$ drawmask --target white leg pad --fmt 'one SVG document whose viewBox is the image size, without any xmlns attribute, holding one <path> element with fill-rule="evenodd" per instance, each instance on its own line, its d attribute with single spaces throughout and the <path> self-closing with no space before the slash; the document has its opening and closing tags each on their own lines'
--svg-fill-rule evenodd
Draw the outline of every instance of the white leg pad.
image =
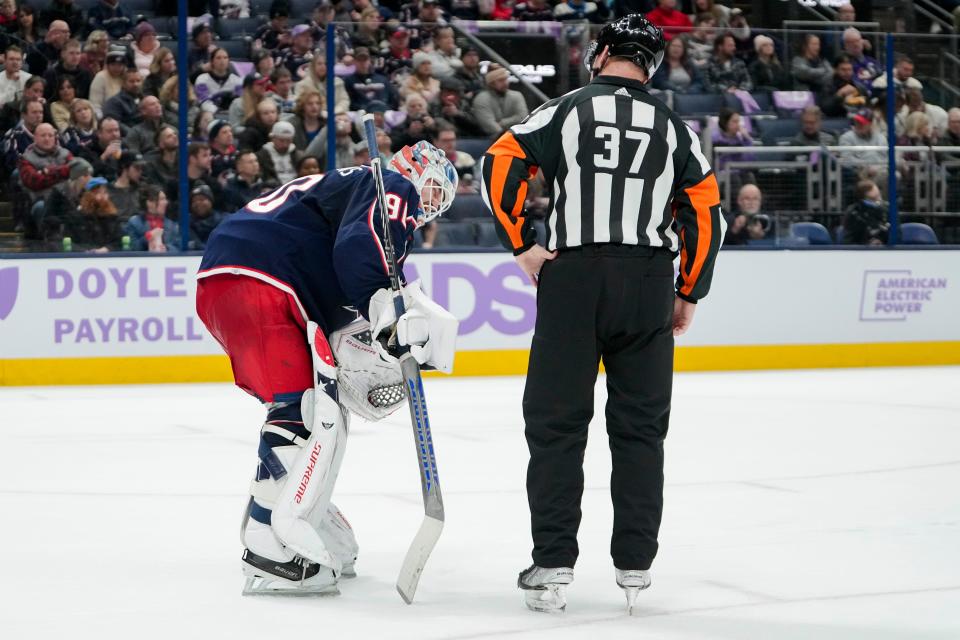
<svg viewBox="0 0 960 640">
<path fill-rule="evenodd" d="M 334 554 L 318 531 L 324 521 L 345 448 L 347 436 L 347 416 L 337 401 L 336 370 L 332 354 L 326 340 L 315 323 L 309 322 L 308 333 L 316 374 L 316 388 L 304 393 L 301 406 L 304 422 L 310 425 L 311 434 L 303 448 L 287 447 L 273 449 L 288 473 L 278 495 L 272 514 L 271 527 L 279 540 L 291 551 L 312 561 L 331 568 L 338 573 L 342 570 L 342 560 Z"/>
</svg>

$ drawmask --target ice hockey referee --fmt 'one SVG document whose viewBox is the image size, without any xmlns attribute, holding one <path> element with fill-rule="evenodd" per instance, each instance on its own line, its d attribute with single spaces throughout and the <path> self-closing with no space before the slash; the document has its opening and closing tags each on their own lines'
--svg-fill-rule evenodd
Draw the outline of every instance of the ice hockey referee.
<svg viewBox="0 0 960 640">
<path fill-rule="evenodd" d="M 529 608 L 539 611 L 563 611 L 578 552 L 577 535 L 584 482 L 582 463 L 594 404 L 593 392 L 601 359 L 607 374 L 606 424 L 612 457 L 611 491 L 614 510 L 611 550 L 617 583 L 625 590 L 631 611 L 641 590 L 650 585 L 649 569 L 657 551 L 663 492 L 663 442 L 667 432 L 671 402 L 674 339 L 690 327 L 697 301 L 707 294 L 724 231 L 717 181 L 693 131 L 644 87 L 663 60 L 663 33 L 638 13 L 604 26 L 584 59 L 593 79 L 587 86 L 546 103 L 500 137 L 485 154 L 482 167 L 483 195 L 495 218 L 502 241 L 538 289 L 537 316 L 523 401 L 525 432 L 530 454 L 527 481 L 533 540 L 533 566 L 521 573 L 518 582 Z M 528 182 L 540 169 L 551 193 L 545 247 L 538 245 L 534 226 L 523 210 Z M 680 254 L 679 275 L 674 282 L 673 259 Z"/>
</svg>

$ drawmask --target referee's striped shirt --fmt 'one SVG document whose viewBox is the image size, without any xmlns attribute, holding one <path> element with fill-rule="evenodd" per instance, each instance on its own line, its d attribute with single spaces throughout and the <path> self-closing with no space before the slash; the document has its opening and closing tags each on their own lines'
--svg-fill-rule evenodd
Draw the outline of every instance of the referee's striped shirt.
<svg viewBox="0 0 960 640">
<path fill-rule="evenodd" d="M 536 243 L 536 231 L 522 208 L 527 194 L 527 181 L 541 168 L 550 192 L 546 245 L 551 250 L 601 243 L 664 247 L 681 255 L 678 296 L 694 302 L 708 293 L 714 263 L 725 231 L 716 179 L 701 149 L 697 135 L 638 81 L 614 76 L 599 76 L 586 86 L 548 102 L 503 134 L 485 153 L 482 164 L 483 200 L 493 212 L 503 244 L 518 255 Z"/>
</svg>

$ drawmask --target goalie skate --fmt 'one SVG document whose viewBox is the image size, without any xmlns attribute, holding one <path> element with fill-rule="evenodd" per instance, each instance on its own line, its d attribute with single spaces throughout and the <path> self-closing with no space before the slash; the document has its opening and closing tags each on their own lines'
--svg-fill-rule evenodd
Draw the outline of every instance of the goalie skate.
<svg viewBox="0 0 960 640">
<path fill-rule="evenodd" d="M 616 580 L 618 585 L 624 590 L 627 601 L 627 613 L 632 616 L 638 614 L 639 610 L 636 604 L 640 591 L 649 587 L 652 582 L 648 570 L 624 570 L 616 569 Z"/>
<path fill-rule="evenodd" d="M 336 576 L 332 569 L 297 557 L 288 562 L 275 561 L 255 554 L 245 549 L 242 559 L 242 570 L 246 579 L 242 593 L 244 595 L 326 596 L 339 595 Z"/>
<path fill-rule="evenodd" d="M 574 580 L 573 568 L 542 568 L 534 565 L 519 574 L 518 586 L 524 593 L 525 604 L 531 611 L 550 613 L 560 613 L 564 611 L 566 606 L 566 587 Z"/>
</svg>

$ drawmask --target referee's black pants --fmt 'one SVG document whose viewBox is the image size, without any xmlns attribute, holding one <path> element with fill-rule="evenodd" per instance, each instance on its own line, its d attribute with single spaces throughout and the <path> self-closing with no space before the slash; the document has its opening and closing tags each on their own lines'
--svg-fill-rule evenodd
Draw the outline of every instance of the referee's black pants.
<svg viewBox="0 0 960 640">
<path fill-rule="evenodd" d="M 611 490 L 614 513 L 611 552 L 615 567 L 622 569 L 648 569 L 655 557 L 662 510 L 663 470 L 663 443 L 668 427 L 672 382 L 673 353 L 672 318 L 674 291 L 672 255 L 666 250 L 622 245 L 600 244 L 561 251 L 556 259 L 545 263 L 540 275 L 536 320 L 523 403 L 526 437 L 530 454 L 527 483 L 534 547 L 533 562 L 540 567 L 573 567 L 578 556 L 577 533 L 581 517 L 580 505 L 584 486 L 583 461 L 589 423 L 593 416 L 595 384 L 601 357 L 607 374 L 606 423 L 612 458 Z"/>
</svg>

